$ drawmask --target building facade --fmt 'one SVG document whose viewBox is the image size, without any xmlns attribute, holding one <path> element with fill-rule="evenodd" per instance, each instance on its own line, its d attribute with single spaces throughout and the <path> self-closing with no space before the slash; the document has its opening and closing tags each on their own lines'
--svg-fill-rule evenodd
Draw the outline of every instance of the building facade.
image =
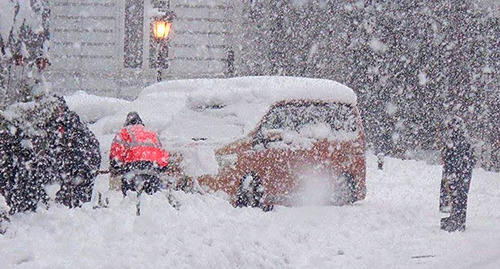
<svg viewBox="0 0 500 269">
<path fill-rule="evenodd" d="M 206 77 L 220 77 L 231 76 L 233 71 L 234 48 L 237 42 L 231 26 L 238 21 L 242 2 L 227 0 L 172 0 L 168 1 L 152 0 L 51 0 L 50 31 L 51 50 L 50 57 L 51 64 L 46 74 L 54 92 L 66 94 L 80 90 L 93 94 L 133 99 L 142 88 L 157 81 L 157 68 L 161 67 L 163 80 Z M 161 10 L 172 10 L 176 15 L 166 48 L 158 58 L 158 45 L 152 35 L 152 16 Z"/>
</svg>

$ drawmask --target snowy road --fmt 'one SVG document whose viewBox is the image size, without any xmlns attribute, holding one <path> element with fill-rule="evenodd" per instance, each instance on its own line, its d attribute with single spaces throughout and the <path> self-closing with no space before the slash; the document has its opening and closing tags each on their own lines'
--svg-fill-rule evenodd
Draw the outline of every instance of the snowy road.
<svg viewBox="0 0 500 269">
<path fill-rule="evenodd" d="M 452 264 L 462 268 L 500 268 L 500 174 L 475 170 L 470 192 L 467 228 L 465 233 L 449 233 L 439 230 L 438 193 L 441 168 L 420 162 L 389 159 L 383 171 L 376 170 L 375 158 L 370 155 L 368 159 L 368 191 L 367 199 L 352 206 L 340 207 L 312 207 L 290 208 L 279 207 L 273 212 L 265 213 L 255 209 L 235 209 L 222 199 L 214 195 L 197 195 L 174 193 L 182 205 L 179 210 L 169 206 L 164 195 L 160 194 L 145 200 L 141 217 L 136 217 L 134 203 L 129 200 L 113 199 L 110 208 L 95 210 L 89 205 L 83 208 L 70 210 L 57 206 L 35 213 L 14 215 L 7 234 L 0 236 L 0 268 L 41 268 L 221 268 L 444 268 Z"/>
</svg>

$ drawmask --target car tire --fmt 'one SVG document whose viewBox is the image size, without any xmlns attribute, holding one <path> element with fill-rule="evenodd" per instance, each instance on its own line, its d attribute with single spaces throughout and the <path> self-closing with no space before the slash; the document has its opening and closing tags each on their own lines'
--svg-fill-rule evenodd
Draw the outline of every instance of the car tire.
<svg viewBox="0 0 500 269">
<path fill-rule="evenodd" d="M 235 207 L 261 207 L 263 204 L 264 192 L 264 188 L 261 181 L 260 177 L 257 173 L 253 172 L 249 172 L 242 177 L 236 195 L 236 200 Z"/>
<path fill-rule="evenodd" d="M 335 183 L 332 197 L 332 201 L 333 205 L 340 206 L 347 205 L 351 204 L 355 202 L 355 186 L 354 177 L 349 173 L 345 172 L 340 175 Z"/>
</svg>

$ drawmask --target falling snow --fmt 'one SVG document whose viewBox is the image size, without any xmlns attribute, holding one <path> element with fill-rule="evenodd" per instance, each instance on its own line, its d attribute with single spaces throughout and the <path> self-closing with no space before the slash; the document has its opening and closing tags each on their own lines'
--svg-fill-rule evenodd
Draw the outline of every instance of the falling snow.
<svg viewBox="0 0 500 269">
<path fill-rule="evenodd" d="M 268 268 L 404 268 L 408 267 L 443 268 L 453 264 L 467 268 L 500 268 L 500 199 L 500 3 L 493 0 L 392 1 L 274 0 L 122 0 L 97 1 L 89 0 L 0 0 L 0 268 L 25 267 L 93 267 Z M 184 178 L 218 174 L 221 165 L 235 168 L 239 154 L 214 155 L 221 146 L 246 140 L 276 101 L 303 99 L 342 103 L 359 112 L 361 129 L 348 131 L 347 125 L 334 131 L 325 111 L 313 122 L 307 122 L 313 113 L 306 108 L 298 121 L 303 128 L 283 131 L 270 149 L 308 150 L 318 140 L 349 142 L 362 134 L 366 142 L 366 199 L 347 206 L 320 206 L 317 201 L 329 195 L 329 173 L 318 176 L 309 162 L 298 175 L 308 195 L 302 197 L 308 206 L 290 207 L 277 206 L 270 212 L 249 208 L 234 208 L 230 194 L 193 187 L 195 193 L 167 190 L 141 198 L 142 215 L 135 216 L 136 199 L 109 189 L 109 155 L 111 143 L 129 111 L 138 111 L 147 127 L 158 133 L 163 146 L 177 157 Z M 439 186 L 442 176 L 443 149 L 447 146 L 447 127 L 451 119 L 463 119 L 467 141 L 471 142 L 475 163 L 469 195 L 466 232 L 449 234 L 439 229 Z M 161 17 L 172 23 L 171 35 L 163 42 L 152 37 L 152 20 Z M 178 179 L 163 178 L 168 184 Z"/>
</svg>

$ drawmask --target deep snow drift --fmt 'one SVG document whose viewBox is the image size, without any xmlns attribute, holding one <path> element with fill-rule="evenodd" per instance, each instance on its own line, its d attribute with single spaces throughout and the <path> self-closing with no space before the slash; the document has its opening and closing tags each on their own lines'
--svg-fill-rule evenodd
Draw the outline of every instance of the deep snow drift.
<svg viewBox="0 0 500 269">
<path fill-rule="evenodd" d="M 384 170 L 377 170 L 376 157 L 368 152 L 367 163 L 367 199 L 350 206 L 276 207 L 274 211 L 265 213 L 258 209 L 237 209 L 232 207 L 222 193 L 201 195 L 176 192 L 171 194 L 177 203 L 175 208 L 168 201 L 166 192 L 143 197 L 141 216 L 135 216 L 135 200 L 122 198 L 119 192 L 107 192 L 111 199 L 108 208 L 93 209 L 93 202 L 72 210 L 56 204 L 35 213 L 25 213 L 12 216 L 8 231 L 0 237 L 0 267 L 51 268 L 93 267 L 104 268 L 138 267 L 143 268 L 232 268 L 236 267 L 251 268 L 400 268 L 405 267 L 446 268 L 451 265 L 467 268 L 500 268 L 500 174 L 476 169 L 473 175 L 469 200 L 467 230 L 463 233 L 448 233 L 439 229 L 439 219 L 445 215 L 438 212 L 441 167 L 423 162 L 387 158 Z M 88 95 L 82 92 L 67 97 L 68 105 L 86 121 L 92 122 L 91 128 L 99 139 L 103 158 L 102 169 L 106 169 L 111 140 L 122 124 L 128 111 L 137 110 L 147 126 L 159 132 L 166 148 L 189 154 L 192 166 L 204 170 L 213 148 L 247 134 L 266 111 L 272 100 L 263 88 L 280 88 L 280 84 L 271 78 L 264 79 L 243 98 L 241 94 L 252 78 L 227 80 L 200 80 L 165 82 L 145 89 L 136 101 L 132 102 Z M 96 189 L 106 190 L 108 178 L 101 175 L 96 182 Z M 209 89 L 222 86 L 227 90 L 215 94 Z M 207 140 L 194 141 L 199 136 Z"/>
<path fill-rule="evenodd" d="M 264 268 L 278 267 L 301 268 L 396 268 L 410 267 L 431 268 L 447 268 L 452 264 L 462 268 L 498 268 L 500 261 L 500 174 L 474 170 L 470 193 L 467 226 L 465 233 L 448 233 L 439 229 L 439 218 L 445 215 L 438 212 L 438 197 L 441 167 L 415 161 L 404 161 L 388 158 L 384 171 L 376 170 L 376 158 L 370 154 L 368 160 L 367 199 L 352 206 L 338 207 L 324 206 L 292 208 L 278 207 L 272 212 L 265 213 L 257 209 L 236 209 L 218 195 L 202 195 L 177 192 L 173 194 L 180 204 L 177 210 L 168 203 L 164 192 L 150 197 L 143 203 L 142 215 L 137 218 L 133 201 L 114 196 L 109 208 L 95 209 L 89 204 L 82 208 L 70 210 L 55 204 L 49 210 L 15 215 L 6 234 L 0 237 L 0 263 L 2 268 L 18 266 L 28 268 L 51 267 L 83 267 L 120 268 L 124 267 L 177 268 L 182 267 L 207 268 Z"/>
</svg>

